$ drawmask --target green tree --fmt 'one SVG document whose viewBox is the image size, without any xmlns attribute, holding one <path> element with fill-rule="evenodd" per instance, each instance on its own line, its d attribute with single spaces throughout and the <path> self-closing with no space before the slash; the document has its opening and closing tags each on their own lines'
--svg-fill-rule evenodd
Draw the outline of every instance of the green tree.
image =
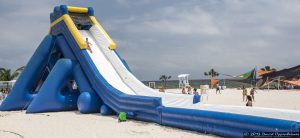
<svg viewBox="0 0 300 138">
<path fill-rule="evenodd" d="M 266 65 L 263 69 L 262 67 L 261 70 L 266 71 L 276 71 L 276 68 L 271 68 L 271 67 L 267 65 L 267 67 Z"/>
<path fill-rule="evenodd" d="M 161 82 L 162 80 L 162 83 L 164 87 L 165 88 L 166 88 L 167 80 L 171 79 L 171 76 L 163 75 L 161 75 L 159 79 Z"/>
<path fill-rule="evenodd" d="M 216 72 L 213 68 L 208 71 L 209 72 L 204 72 L 205 77 L 206 76 L 209 76 L 211 80 L 212 79 L 216 77 L 220 75 L 218 74 L 220 73 Z M 211 88 L 213 88 L 213 86 L 211 83 Z"/>
<path fill-rule="evenodd" d="M 11 69 L 0 68 L 0 81 L 10 81 L 14 79 L 23 71 L 24 67 L 24 66 L 21 67 L 16 70 L 17 71 L 11 72 Z"/>
<path fill-rule="evenodd" d="M 24 70 L 24 66 L 23 66 L 19 68 L 13 72 L 11 72 L 11 69 L 0 68 L 0 81 L 10 81 L 14 79 L 19 76 L 22 71 Z M 7 84 L 7 89 L 8 87 L 8 82 Z"/>
<path fill-rule="evenodd" d="M 206 76 L 210 76 L 210 78 L 214 78 L 220 75 L 218 74 L 220 73 L 216 72 L 213 68 L 208 71 L 209 72 L 204 72 L 205 77 Z"/>
</svg>

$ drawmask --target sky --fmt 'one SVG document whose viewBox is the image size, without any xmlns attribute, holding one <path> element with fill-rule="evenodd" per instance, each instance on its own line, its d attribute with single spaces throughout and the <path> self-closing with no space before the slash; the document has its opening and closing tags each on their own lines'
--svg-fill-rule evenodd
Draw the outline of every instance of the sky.
<svg viewBox="0 0 300 138">
<path fill-rule="evenodd" d="M 0 67 L 15 69 L 27 63 L 43 38 L 47 35 L 50 23 L 49 16 L 55 6 L 63 4 L 74 6 L 93 7 L 95 12 L 95 16 L 114 41 L 117 43 L 117 50 L 121 56 L 129 65 L 134 75 L 141 80 L 157 80 L 161 74 L 171 75 L 173 79 L 177 79 L 178 74 L 186 73 L 191 74 L 191 79 L 206 79 L 203 73 L 213 67 L 219 73 L 234 75 L 238 75 L 249 71 L 255 67 L 262 67 L 266 65 L 280 69 L 287 68 L 299 65 L 300 53 L 300 0 L 185 0 L 102 0 L 92 1 L 86 0 L 82 1 L 52 0 L 47 1 L 43 0 L 18 1 L 8 0 L 0 0 Z"/>
</svg>

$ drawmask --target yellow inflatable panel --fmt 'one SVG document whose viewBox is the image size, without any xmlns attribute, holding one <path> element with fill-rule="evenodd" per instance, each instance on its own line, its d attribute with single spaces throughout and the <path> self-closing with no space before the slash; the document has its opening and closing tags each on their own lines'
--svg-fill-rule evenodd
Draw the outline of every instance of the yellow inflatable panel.
<svg viewBox="0 0 300 138">
<path fill-rule="evenodd" d="M 81 49 L 87 49 L 87 45 L 85 41 L 83 39 L 73 22 L 71 18 L 68 14 L 66 14 L 57 19 L 53 22 L 50 24 L 50 28 L 49 32 L 51 32 L 51 28 L 61 21 L 64 21 L 66 24 L 72 35 Z"/>
<path fill-rule="evenodd" d="M 77 7 L 69 6 L 68 5 L 68 10 L 69 12 L 78 13 L 87 13 L 88 12 L 88 8 Z"/>
<path fill-rule="evenodd" d="M 97 25 L 101 30 L 102 32 L 103 30 L 103 32 L 108 39 L 110 43 L 109 47 L 111 50 L 115 50 L 117 46 L 116 46 L 115 42 L 114 42 L 103 28 L 98 22 L 94 16 L 90 16 L 91 21 L 92 19 L 93 25 Z"/>
</svg>

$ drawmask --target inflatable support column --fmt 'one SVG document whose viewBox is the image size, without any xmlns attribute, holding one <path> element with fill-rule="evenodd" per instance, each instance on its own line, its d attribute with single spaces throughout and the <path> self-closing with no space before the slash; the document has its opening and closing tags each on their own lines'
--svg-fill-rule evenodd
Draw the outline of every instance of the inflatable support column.
<svg viewBox="0 0 300 138">
<path fill-rule="evenodd" d="M 76 64 L 77 63 L 69 59 L 61 59 L 59 60 L 58 60 L 53 69 L 42 86 L 39 93 L 29 106 L 27 110 L 27 113 L 37 113 L 42 112 L 57 111 L 74 110 L 78 107 L 76 106 L 78 95 L 79 97 L 79 92 L 61 92 L 61 89 L 65 83 L 67 81 L 71 79 L 73 70 Z"/>
<path fill-rule="evenodd" d="M 99 113 L 100 111 L 100 106 L 101 106 L 103 102 L 102 101 L 92 88 L 90 84 L 88 78 L 87 80 L 86 76 L 82 70 L 81 66 L 78 64 L 77 64 L 74 71 L 74 78 L 76 81 L 76 83 L 81 94 L 80 95 L 77 102 L 77 106 L 80 113 Z M 65 37 L 61 36 L 57 36 L 57 38 L 55 44 L 58 49 L 62 54 L 63 52 L 64 57 L 73 60 L 77 60 L 75 57 L 68 44 L 66 41 Z"/>
</svg>

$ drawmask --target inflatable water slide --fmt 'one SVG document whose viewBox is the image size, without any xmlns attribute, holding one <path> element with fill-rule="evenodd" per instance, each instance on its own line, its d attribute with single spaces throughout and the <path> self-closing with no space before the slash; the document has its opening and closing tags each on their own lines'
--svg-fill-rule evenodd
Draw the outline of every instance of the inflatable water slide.
<svg viewBox="0 0 300 138">
<path fill-rule="evenodd" d="M 293 114 L 289 112 L 283 112 L 279 115 L 278 112 L 265 109 L 251 109 L 252 114 L 248 113 L 247 109 L 234 107 L 206 106 L 200 104 L 200 95 L 189 95 L 165 93 L 160 93 L 146 86 L 134 76 L 126 63 L 117 52 L 117 46 L 95 18 L 93 8 L 74 7 L 62 5 L 54 8 L 54 11 L 50 15 L 51 24 L 50 25 L 49 33 L 43 40 L 27 64 L 26 67 L 18 79 L 11 92 L 3 102 L 0 107 L 0 111 L 26 110 L 26 113 L 34 113 L 78 110 L 82 113 L 95 113 L 99 112 L 103 115 L 117 114 L 121 112 L 126 112 L 130 118 L 150 122 L 154 122 L 162 125 L 169 126 L 227 137 L 242 137 L 249 132 L 299 132 L 300 125 L 299 120 L 291 119 L 290 116 L 296 116 L 300 114 Z M 283 114 L 286 117 L 280 118 Z"/>
</svg>

